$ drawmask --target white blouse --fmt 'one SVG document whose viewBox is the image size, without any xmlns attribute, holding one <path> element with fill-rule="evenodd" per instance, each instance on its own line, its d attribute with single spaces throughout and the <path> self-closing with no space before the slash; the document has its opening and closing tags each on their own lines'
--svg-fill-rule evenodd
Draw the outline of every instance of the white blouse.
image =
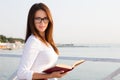
<svg viewBox="0 0 120 80">
<path fill-rule="evenodd" d="M 33 73 L 44 73 L 41 71 L 43 71 L 55 65 L 57 61 L 58 57 L 58 56 L 53 49 L 51 45 L 50 44 L 48 48 L 43 42 L 42 42 L 33 35 L 31 35 L 28 39 L 23 50 L 23 54 L 22 55 L 19 66 L 17 73 L 18 79 L 21 80 L 21 79 L 24 80 L 32 80 Z M 55 78 L 51 78 L 53 79 L 47 79 L 50 80 L 58 80 Z"/>
</svg>

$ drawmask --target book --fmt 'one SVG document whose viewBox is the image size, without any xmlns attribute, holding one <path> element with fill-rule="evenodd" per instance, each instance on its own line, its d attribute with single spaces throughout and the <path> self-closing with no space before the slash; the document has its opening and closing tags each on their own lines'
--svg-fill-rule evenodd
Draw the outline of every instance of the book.
<svg viewBox="0 0 120 80">
<path fill-rule="evenodd" d="M 84 60 L 78 60 L 80 61 L 76 61 L 75 64 L 74 62 L 72 66 L 70 66 L 63 64 L 58 64 L 50 68 L 43 71 L 45 73 L 49 74 L 56 71 L 65 71 L 62 73 L 65 73 L 72 70 L 79 65 L 84 62 L 86 61 Z"/>
</svg>

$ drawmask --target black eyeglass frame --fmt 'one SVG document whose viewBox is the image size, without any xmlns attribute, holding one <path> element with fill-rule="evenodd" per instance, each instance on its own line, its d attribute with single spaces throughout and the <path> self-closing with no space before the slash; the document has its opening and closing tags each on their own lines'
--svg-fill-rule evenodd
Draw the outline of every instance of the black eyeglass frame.
<svg viewBox="0 0 120 80">
<path fill-rule="evenodd" d="M 36 21 L 34 22 L 41 23 L 43 20 L 44 23 L 48 23 L 49 21 L 48 17 L 40 18 L 42 17 L 37 17 L 33 19 Z"/>
</svg>

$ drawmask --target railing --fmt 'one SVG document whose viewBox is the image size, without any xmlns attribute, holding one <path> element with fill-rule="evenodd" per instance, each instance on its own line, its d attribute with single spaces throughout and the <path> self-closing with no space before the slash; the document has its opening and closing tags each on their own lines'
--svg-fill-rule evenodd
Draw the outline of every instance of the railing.
<svg viewBox="0 0 120 80">
<path fill-rule="evenodd" d="M 17 80 L 17 71 L 15 71 L 10 77 L 8 80 Z"/>
<path fill-rule="evenodd" d="M 83 59 L 87 61 L 94 61 L 107 62 L 115 62 L 120 63 L 120 59 L 108 58 L 94 58 L 80 57 L 68 57 L 62 56 L 58 59 L 71 60 L 78 60 Z M 113 80 L 113 78 L 119 74 L 120 74 L 120 68 L 119 68 L 113 72 L 103 79 L 104 80 Z M 16 72 L 18 71 L 15 71 L 8 80 L 16 80 Z M 21 55 L 12 55 L 10 56 L 9 57 L 21 57 Z M 7 55 L 3 55 L 1 54 L 0 56 L 4 57 L 8 57 L 8 55 L 7 53 Z"/>
<path fill-rule="evenodd" d="M 104 78 L 104 80 L 113 80 L 113 78 L 119 74 L 120 74 L 120 68 L 118 68 L 118 69 L 111 73 L 111 74 Z"/>
</svg>

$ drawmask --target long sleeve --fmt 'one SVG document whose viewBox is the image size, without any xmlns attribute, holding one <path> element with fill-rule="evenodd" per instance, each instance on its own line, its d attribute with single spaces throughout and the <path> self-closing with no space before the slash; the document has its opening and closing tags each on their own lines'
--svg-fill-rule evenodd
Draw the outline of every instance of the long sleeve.
<svg viewBox="0 0 120 80">
<path fill-rule="evenodd" d="M 21 57 L 20 65 L 17 72 L 17 75 L 19 79 L 32 80 L 32 76 L 34 72 L 31 70 L 31 68 L 39 52 L 40 47 L 39 49 L 38 47 L 38 43 L 33 39 L 30 39 L 26 42 L 25 47 L 23 50 L 22 59 Z"/>
</svg>

